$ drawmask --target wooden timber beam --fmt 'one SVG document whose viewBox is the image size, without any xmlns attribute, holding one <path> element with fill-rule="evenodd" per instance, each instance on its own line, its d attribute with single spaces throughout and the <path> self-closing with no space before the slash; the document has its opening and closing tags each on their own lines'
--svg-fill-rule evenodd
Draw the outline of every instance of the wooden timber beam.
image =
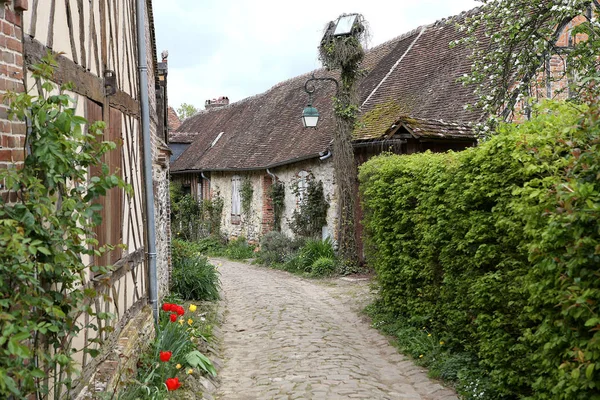
<svg viewBox="0 0 600 400">
<path fill-rule="evenodd" d="M 52 53 L 55 55 L 58 65 L 54 73 L 53 80 L 59 84 L 64 84 L 70 82 L 74 84 L 73 92 L 84 96 L 101 104 L 105 103 L 104 84 L 103 79 L 91 73 L 65 56 L 56 53 Z M 116 94 L 108 97 L 109 105 L 126 115 L 138 118 L 140 109 L 139 102 L 126 93 L 118 89 Z M 24 56 L 26 65 L 29 66 L 39 63 L 41 60 L 50 50 L 40 42 L 30 37 L 26 36 L 24 42 Z"/>
</svg>

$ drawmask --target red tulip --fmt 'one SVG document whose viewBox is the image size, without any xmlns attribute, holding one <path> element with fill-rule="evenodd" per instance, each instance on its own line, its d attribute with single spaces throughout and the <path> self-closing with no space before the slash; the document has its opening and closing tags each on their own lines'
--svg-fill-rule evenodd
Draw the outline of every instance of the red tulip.
<svg viewBox="0 0 600 400">
<path fill-rule="evenodd" d="M 163 362 L 167 362 L 170 360 L 172 353 L 171 351 L 161 351 L 159 355 L 160 360 Z"/>
<path fill-rule="evenodd" d="M 166 379 L 165 383 L 167 387 L 168 390 L 171 391 L 177 390 L 181 385 L 178 378 L 168 378 L 170 379 Z"/>
<path fill-rule="evenodd" d="M 171 322 L 175 322 L 177 319 L 177 314 L 172 313 L 169 317 Z"/>
<path fill-rule="evenodd" d="M 174 310 L 178 315 L 183 316 L 185 313 L 185 311 L 183 307 L 181 306 L 175 305 Z"/>
<path fill-rule="evenodd" d="M 171 306 L 172 305 L 168 303 L 164 303 L 162 307 L 163 311 L 167 311 L 166 312 L 170 311 Z"/>
</svg>

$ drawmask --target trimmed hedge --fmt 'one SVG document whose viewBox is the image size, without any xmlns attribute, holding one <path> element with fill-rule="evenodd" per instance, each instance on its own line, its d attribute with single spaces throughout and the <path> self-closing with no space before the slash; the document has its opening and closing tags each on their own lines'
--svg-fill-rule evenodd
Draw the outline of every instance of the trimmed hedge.
<svg viewBox="0 0 600 400">
<path fill-rule="evenodd" d="M 449 349 L 476 355 L 479 363 L 489 374 L 488 398 L 589 399 L 600 398 L 600 234 L 599 230 L 600 192 L 600 126 L 597 106 L 590 110 L 563 103 L 545 103 L 534 120 L 520 125 L 503 125 L 495 137 L 477 147 L 458 153 L 433 154 L 429 152 L 407 156 L 384 155 L 371 160 L 360 168 L 361 192 L 364 206 L 369 260 L 378 273 L 382 310 L 419 328 L 425 327 L 446 340 Z"/>
</svg>

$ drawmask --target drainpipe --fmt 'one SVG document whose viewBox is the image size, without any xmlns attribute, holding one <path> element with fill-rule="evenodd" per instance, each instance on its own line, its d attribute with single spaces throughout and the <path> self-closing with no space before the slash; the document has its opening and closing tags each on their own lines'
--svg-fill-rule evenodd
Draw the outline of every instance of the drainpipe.
<svg viewBox="0 0 600 400">
<path fill-rule="evenodd" d="M 148 88 L 148 75 L 146 41 L 145 0 L 137 0 L 137 31 L 138 53 L 138 66 L 140 85 L 140 93 L 141 113 L 140 115 L 143 141 L 145 197 L 146 207 L 147 254 L 149 281 L 149 301 L 151 306 L 155 321 L 158 322 L 158 292 L 156 258 L 156 236 L 155 227 L 153 175 L 152 148 L 150 133 L 149 103 Z"/>
<path fill-rule="evenodd" d="M 278 179 L 277 176 L 270 172 L 269 168 L 267 168 L 266 171 L 268 175 L 272 178 L 273 183 L 277 182 Z"/>
<path fill-rule="evenodd" d="M 326 154 L 320 153 L 320 157 L 319 157 L 321 161 L 323 161 L 332 156 L 330 149 L 326 149 L 328 150 L 324 153 Z"/>
</svg>

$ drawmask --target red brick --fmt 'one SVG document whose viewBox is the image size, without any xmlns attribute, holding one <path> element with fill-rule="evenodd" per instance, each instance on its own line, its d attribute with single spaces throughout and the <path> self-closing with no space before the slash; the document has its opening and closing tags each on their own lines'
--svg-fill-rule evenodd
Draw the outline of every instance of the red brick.
<svg viewBox="0 0 600 400">
<path fill-rule="evenodd" d="M 8 149 L 0 149 L 0 161 L 12 161 L 12 150 Z"/>
<path fill-rule="evenodd" d="M 28 1 L 26 0 L 14 0 L 14 5 L 15 9 L 20 11 L 24 11 L 28 9 Z"/>
<path fill-rule="evenodd" d="M 26 126 L 25 124 L 20 122 L 17 122 L 12 124 L 12 131 L 14 135 L 19 135 L 24 136 L 26 133 Z"/>
<path fill-rule="evenodd" d="M 13 161 L 17 162 L 21 162 L 24 161 L 25 157 L 24 158 L 24 153 L 23 149 L 18 149 L 16 150 L 12 150 L 12 155 Z"/>
<path fill-rule="evenodd" d="M 3 33 L 8 36 L 13 36 L 14 30 L 14 25 L 11 24 L 5 21 L 1 21 L 0 26 Z"/>
<path fill-rule="evenodd" d="M 7 38 L 7 46 L 9 49 L 17 52 L 22 53 L 22 44 L 20 40 L 13 38 Z"/>
<path fill-rule="evenodd" d="M 14 33 L 15 37 L 19 38 L 20 40 L 22 37 L 22 28 L 18 26 L 15 26 L 14 29 Z"/>
<path fill-rule="evenodd" d="M 5 19 L 10 22 L 16 25 L 21 26 L 21 16 L 20 14 L 9 9 L 5 9 Z"/>
</svg>

